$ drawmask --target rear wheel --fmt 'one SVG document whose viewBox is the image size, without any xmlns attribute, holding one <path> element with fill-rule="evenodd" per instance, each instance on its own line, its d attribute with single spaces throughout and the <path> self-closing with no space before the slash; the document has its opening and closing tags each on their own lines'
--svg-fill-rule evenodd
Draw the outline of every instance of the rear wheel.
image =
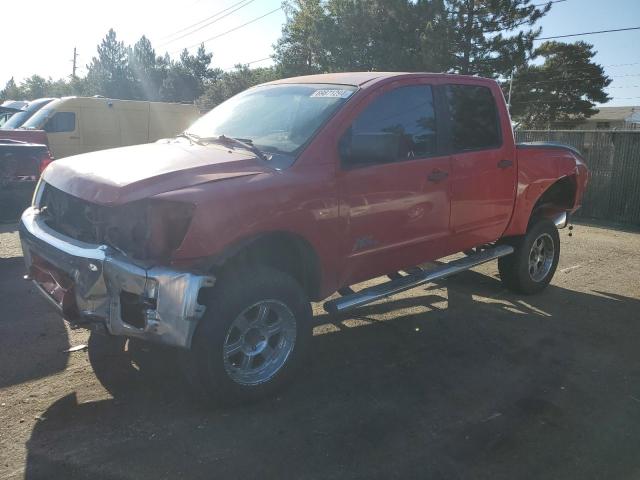
<svg viewBox="0 0 640 480">
<path fill-rule="evenodd" d="M 510 289 L 519 293 L 530 294 L 536 293 L 542 290 L 550 283 L 558 264 L 560 249 L 560 240 L 558 231 L 553 222 L 545 218 L 540 218 L 531 223 L 527 232 L 524 236 L 508 240 L 515 249 L 514 253 L 499 259 L 498 266 L 502 282 Z"/>
<path fill-rule="evenodd" d="M 254 267 L 222 276 L 207 303 L 207 310 L 194 336 L 191 350 L 188 354 L 187 375 L 196 391 L 207 400 L 219 403 L 236 403 L 254 400 L 273 393 L 284 385 L 293 375 L 304 359 L 312 333 L 312 316 L 310 304 L 304 291 L 289 275 L 267 267 Z"/>
</svg>

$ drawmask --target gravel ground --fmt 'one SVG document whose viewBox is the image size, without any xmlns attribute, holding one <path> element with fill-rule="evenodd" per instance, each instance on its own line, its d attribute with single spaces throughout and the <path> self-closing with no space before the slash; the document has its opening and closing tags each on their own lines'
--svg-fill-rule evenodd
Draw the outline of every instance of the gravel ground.
<svg viewBox="0 0 640 480">
<path fill-rule="evenodd" d="M 640 479 L 640 234 L 579 225 L 570 239 L 563 230 L 561 263 L 552 285 L 542 294 L 524 298 L 502 289 L 494 263 L 362 309 L 352 319 L 329 319 L 316 304 L 312 360 L 294 384 L 278 397 L 250 406 L 208 410 L 190 401 L 176 372 L 174 351 L 131 345 L 135 366 L 121 371 L 110 367 L 128 356 L 106 352 L 96 340 L 97 373 L 90 368 L 87 351 L 65 352 L 70 346 L 88 344 L 88 332 L 69 329 L 21 277 L 23 269 L 18 240 L 13 226 L 0 227 L 0 479 L 71 478 L 113 479 L 240 478 L 285 478 L 574 479 Z"/>
</svg>

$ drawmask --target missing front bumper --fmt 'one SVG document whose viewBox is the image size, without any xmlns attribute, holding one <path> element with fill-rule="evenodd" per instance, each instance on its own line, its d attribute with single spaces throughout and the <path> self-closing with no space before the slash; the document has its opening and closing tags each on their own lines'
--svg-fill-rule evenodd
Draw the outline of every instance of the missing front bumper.
<svg viewBox="0 0 640 480">
<path fill-rule="evenodd" d="M 106 246 L 87 244 L 64 236 L 54 231 L 45 224 L 36 208 L 31 207 L 23 214 L 20 225 L 20 234 L 25 261 L 29 274 L 41 293 L 69 320 L 76 322 L 103 322 L 110 334 L 136 337 L 169 345 L 189 348 L 198 321 L 203 315 L 205 307 L 197 302 L 201 289 L 213 287 L 215 281 L 214 277 L 179 271 L 164 267 L 150 267 L 137 265 L 123 255 Z"/>
</svg>

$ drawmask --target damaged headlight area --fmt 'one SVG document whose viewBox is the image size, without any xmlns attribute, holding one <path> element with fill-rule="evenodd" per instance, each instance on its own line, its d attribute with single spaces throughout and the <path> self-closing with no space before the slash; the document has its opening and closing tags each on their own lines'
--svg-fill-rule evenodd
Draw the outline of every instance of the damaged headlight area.
<svg viewBox="0 0 640 480">
<path fill-rule="evenodd" d="M 180 245 L 188 229 L 194 210 L 193 204 L 155 199 L 146 199 L 115 206 L 98 205 L 73 196 L 46 183 L 36 205 L 45 219 L 46 224 L 55 231 L 77 240 L 93 244 L 107 245 L 134 259 L 153 261 L 166 261 Z"/>
</svg>

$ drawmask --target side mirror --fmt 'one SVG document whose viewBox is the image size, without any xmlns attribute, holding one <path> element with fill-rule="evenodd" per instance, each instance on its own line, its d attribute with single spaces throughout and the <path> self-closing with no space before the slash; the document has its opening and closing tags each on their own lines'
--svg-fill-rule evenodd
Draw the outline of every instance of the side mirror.
<svg viewBox="0 0 640 480">
<path fill-rule="evenodd" d="M 386 163 L 392 162 L 397 159 L 399 148 L 399 135 L 389 132 L 361 133 L 353 134 L 350 129 L 341 140 L 339 146 L 341 158 L 344 165 L 351 166 Z"/>
</svg>

